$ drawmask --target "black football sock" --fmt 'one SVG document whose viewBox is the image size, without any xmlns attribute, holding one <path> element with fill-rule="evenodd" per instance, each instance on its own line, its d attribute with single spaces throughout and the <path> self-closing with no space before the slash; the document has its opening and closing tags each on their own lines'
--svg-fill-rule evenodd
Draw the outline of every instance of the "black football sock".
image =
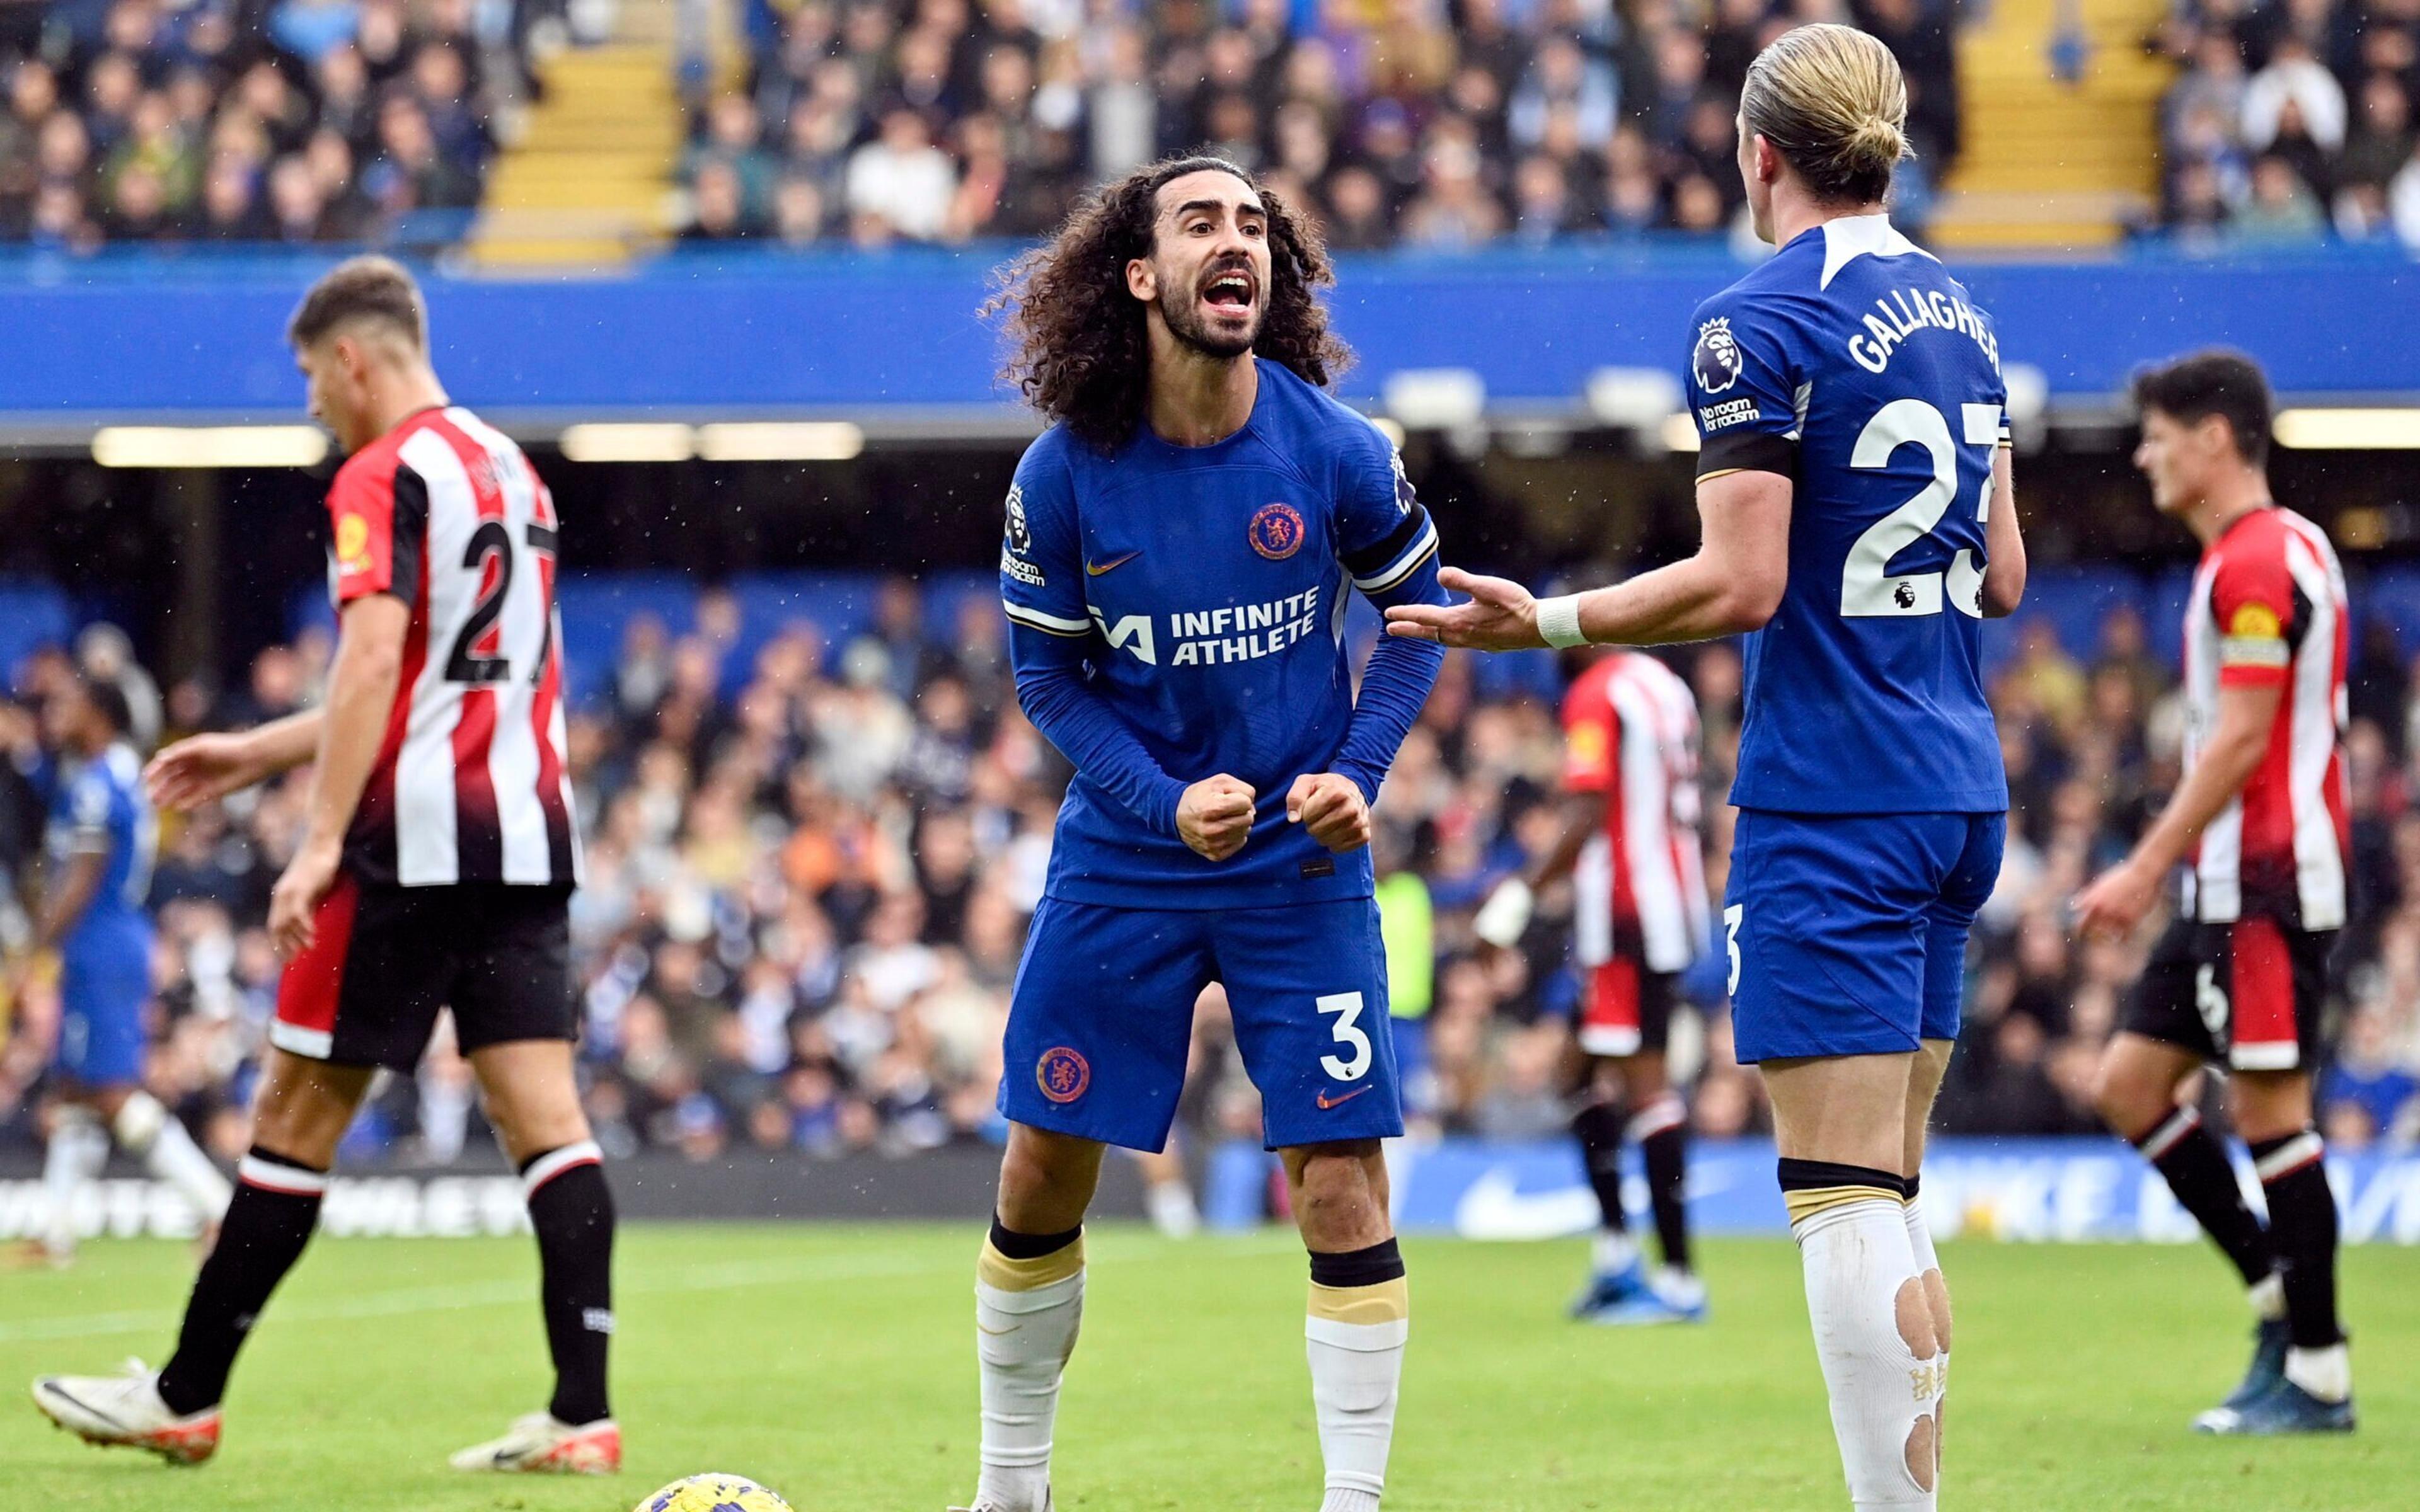
<svg viewBox="0 0 2420 1512">
<path fill-rule="evenodd" d="M 1623 1124 L 1616 1111 L 1602 1102 L 1590 1101 L 1573 1117 L 1572 1129 L 1580 1145 L 1587 1178 L 1598 1199 L 1603 1230 L 1617 1233 L 1626 1231 L 1626 1216 L 1623 1206 L 1621 1157 Z"/>
<path fill-rule="evenodd" d="M 2270 1211 L 2270 1237 L 2276 1252 L 2291 1342 L 2295 1349 L 2325 1349 L 2345 1341 L 2337 1314 L 2335 1268 L 2339 1233 L 2338 1213 L 2323 1165 L 2324 1143 L 2317 1131 L 2307 1129 L 2289 1136 L 2253 1143 L 2250 1149 Z"/>
<path fill-rule="evenodd" d="M 2132 1140 L 2166 1181 L 2178 1200 L 2195 1219 L 2239 1271 L 2248 1288 L 2264 1280 L 2275 1267 L 2271 1236 L 2245 1204 L 2239 1182 L 2223 1147 L 2192 1108 L 2178 1108 L 2172 1116 Z"/>
<path fill-rule="evenodd" d="M 1641 1149 L 1655 1228 L 1667 1266 L 1684 1272 L 1691 1270 L 1685 1199 L 1686 1112 L 1678 1096 L 1668 1092 L 1650 1103 L 1631 1122 L 1629 1133 Z"/>
<path fill-rule="evenodd" d="M 327 1183 L 327 1174 L 256 1146 L 240 1162 L 237 1184 L 214 1246 L 199 1271 L 183 1319 L 177 1350 L 161 1372 L 157 1388 L 165 1406 L 181 1416 L 219 1404 L 237 1353 L 277 1286 L 302 1255 L 315 1228 Z"/>
<path fill-rule="evenodd" d="M 542 1309 L 557 1383 L 548 1411 L 560 1422 L 576 1427 L 610 1417 L 607 1386 L 608 1349 L 614 1323 L 612 1298 L 612 1258 L 616 1217 L 597 1144 L 585 1140 L 535 1156 L 521 1166 L 527 1204 L 540 1254 Z"/>
</svg>

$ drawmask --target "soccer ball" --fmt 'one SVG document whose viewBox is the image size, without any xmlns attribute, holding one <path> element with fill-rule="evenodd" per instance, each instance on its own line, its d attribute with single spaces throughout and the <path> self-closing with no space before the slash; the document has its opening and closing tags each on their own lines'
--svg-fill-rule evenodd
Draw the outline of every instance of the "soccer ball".
<svg viewBox="0 0 2420 1512">
<path fill-rule="evenodd" d="M 643 1501 L 633 1512 L 794 1512 L 789 1504 L 780 1495 L 744 1477 L 720 1473 L 709 1473 L 686 1477 L 659 1489 Z"/>
</svg>

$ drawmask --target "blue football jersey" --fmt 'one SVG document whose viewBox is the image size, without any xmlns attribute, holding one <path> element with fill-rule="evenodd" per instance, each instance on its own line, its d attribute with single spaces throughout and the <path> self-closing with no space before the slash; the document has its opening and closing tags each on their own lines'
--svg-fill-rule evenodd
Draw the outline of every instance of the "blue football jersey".
<svg viewBox="0 0 2420 1512">
<path fill-rule="evenodd" d="M 1696 311 L 1688 393 L 1700 433 L 1699 479 L 1735 471 L 1771 471 L 1793 479 L 1787 593 L 1770 623 L 1745 640 L 1745 720 L 1732 803 L 1743 808 L 1824 813 L 1978 812 L 2007 809 L 2006 777 L 1980 672 L 1980 595 L 1994 450 L 2007 440 L 2006 393 L 1993 325 L 1947 270 L 1877 216 L 1837 219 L 1795 238 L 1769 261 Z"/>
<path fill-rule="evenodd" d="M 104 854 L 107 857 L 99 889 L 61 946 L 70 958 L 103 952 L 148 954 L 150 927 L 146 908 L 158 843 L 156 819 L 142 786 L 141 763 L 132 748 L 120 743 L 91 760 L 61 770 L 52 793 L 45 843 L 53 877 L 58 877 L 67 862 L 78 855 Z"/>
<path fill-rule="evenodd" d="M 1436 533 L 1388 439 L 1366 419 L 1276 363 L 1262 362 L 1253 413 L 1237 433 L 1208 447 L 1174 446 L 1145 427 L 1114 452 L 1103 453 L 1060 426 L 1042 435 L 1021 459 L 1008 501 L 1001 582 L 1026 711 L 1078 768 L 1059 817 L 1046 890 L 1070 902 L 1158 908 L 1252 907 L 1372 895 L 1368 850 L 1332 856 L 1285 815 L 1288 789 L 1304 773 L 1344 772 L 1373 798 L 1442 656 L 1419 641 L 1382 640 L 1366 677 L 1359 720 L 1343 632 L 1346 594 L 1356 587 L 1378 604 L 1439 602 Z M 1172 816 L 1183 787 L 1223 772 L 1251 785 L 1258 799 L 1253 831 L 1242 852 L 1218 864 L 1202 859 L 1178 839 Z"/>
</svg>

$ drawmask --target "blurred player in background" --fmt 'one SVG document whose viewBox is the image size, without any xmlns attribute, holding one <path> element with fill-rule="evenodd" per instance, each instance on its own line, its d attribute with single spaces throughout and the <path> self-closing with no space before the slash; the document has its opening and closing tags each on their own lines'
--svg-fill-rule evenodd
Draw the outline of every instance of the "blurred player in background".
<svg viewBox="0 0 2420 1512">
<path fill-rule="evenodd" d="M 1373 653 L 1357 700 L 1342 638 L 1343 592 L 1353 585 L 1380 605 L 1438 601 L 1435 533 L 1383 434 L 1323 391 L 1346 356 L 1315 297 L 1329 270 L 1317 237 L 1230 162 L 1198 157 L 1151 165 L 1107 188 L 1013 275 L 1011 377 L 1054 424 L 1023 456 L 1009 498 L 1001 580 L 1021 706 L 1078 770 L 1057 823 L 1045 897 L 1032 921 L 1006 1029 L 1001 1105 L 1011 1131 L 977 1287 L 983 1428 L 976 1512 L 1043 1512 L 1059 1383 L 1076 1339 L 1085 1285 L 1081 1228 L 1106 1144 L 1156 1150 L 1166 1140 L 1183 1085 L 1197 996 L 1218 980 L 1311 1259 L 1307 1343 L 1329 1512 L 1375 1512 L 1383 1487 L 1409 1311 L 1380 1140 L 1403 1130 L 1369 843 L 1369 805 L 1435 681 L 1442 653 L 1392 640 Z"/>
<path fill-rule="evenodd" d="M 1553 848 L 1525 874 L 1501 883 L 1474 919 L 1477 933 L 1492 948 L 1517 949 L 1528 933 L 1537 893 L 1568 875 L 1573 881 L 1573 958 L 1584 976 L 1576 1047 L 1582 1059 L 1573 1127 L 1601 1211 L 1590 1284 L 1571 1309 L 1578 1319 L 1619 1324 L 1703 1320 L 1707 1295 L 1691 1266 L 1685 1203 L 1686 1108 L 1667 1076 L 1666 1053 L 1679 975 L 1696 961 L 1712 930 L 1702 863 L 1699 714 L 1688 685 L 1655 657 L 1637 652 L 1590 652 L 1564 698 L 1563 827 Z M 1621 1153 L 1626 1141 L 1639 1145 L 1664 1267 L 1651 1278 L 1627 1230 Z"/>
<path fill-rule="evenodd" d="M 568 780 L 553 579 L 557 532 L 551 498 L 513 442 L 450 403 L 428 362 L 425 307 L 409 272 L 384 257 L 345 262 L 312 286 L 288 331 L 317 415 L 349 456 L 331 486 L 332 588 L 341 623 L 324 705 L 239 734 L 196 736 L 160 753 L 149 775 L 160 802 L 187 809 L 311 763 L 307 829 L 272 893 L 269 931 L 287 962 L 236 1196 L 189 1301 L 175 1354 L 162 1370 L 39 1380 L 34 1396 L 44 1413 L 88 1440 L 197 1463 L 218 1447 L 222 1396 L 239 1348 L 314 1231 L 336 1149 L 380 1067 L 412 1072 L 444 1008 L 481 1086 L 487 1113 L 520 1173 L 540 1253 L 542 1311 L 557 1380 L 549 1407 L 452 1459 L 458 1469 L 604 1473 L 619 1468 L 621 1437 L 606 1403 L 613 1208 L 572 1072 L 579 1012 L 568 966 L 567 900 L 580 868 Z"/>
<path fill-rule="evenodd" d="M 215 1227 L 229 1200 L 229 1183 L 167 1110 L 141 1084 L 147 1036 L 146 1012 L 152 996 L 153 928 L 146 908 L 157 845 L 157 825 L 141 781 L 141 760 L 130 741 L 131 713 L 116 685 L 77 671 L 65 675 L 42 704 L 51 795 L 43 887 L 29 954 L 12 971 L 9 1000 L 24 1005 L 34 960 L 57 952 L 59 1005 L 44 1182 L 48 1217 L 39 1248 L 51 1265 L 66 1266 L 74 1257 L 78 1194 L 101 1172 L 112 1139 L 189 1201 L 205 1234 Z"/>
<path fill-rule="evenodd" d="M 1906 83 L 1885 44 L 1845 25 L 1811 24 L 1786 32 L 1756 57 L 1743 88 L 1738 156 L 1758 233 L 1781 250 L 1697 313 L 1688 391 L 1702 439 L 1698 472 L 1704 541 L 1696 557 L 1611 588 L 1539 602 L 1512 581 L 1448 573 L 1475 601 L 1448 609 L 1390 609 L 1393 631 L 1491 649 L 1677 641 L 1749 631 L 1739 772 L 1730 799 L 1740 810 L 1724 916 L 1738 1057 L 1761 1065 L 1775 1114 L 1779 1163 L 1849 1489 L 1856 1508 L 1934 1506 L 1950 1331 L 1949 1299 L 1916 1196 L 1927 1121 L 1958 1030 L 1968 932 L 2000 871 L 2008 795 L 1997 734 L 1981 680 L 1979 620 L 2016 609 L 2025 575 L 2007 449 L 2006 395 L 1993 324 L 1945 269 L 1894 229 L 1884 212 L 1895 166 L 1905 154 Z"/>
<path fill-rule="evenodd" d="M 2213 350 L 2145 371 L 2134 383 L 2143 433 L 2134 459 L 2149 482 L 2156 509 L 2185 523 L 2205 548 L 2185 613 L 2184 654 L 2188 722 L 2181 784 L 2127 859 L 2094 881 L 2075 901 L 2080 930 L 2122 936 L 2144 919 L 2172 872 L 2183 867 L 2181 898 L 2104 1050 L 2097 1098 L 2109 1125 L 2138 1147 L 2241 1273 L 2258 1319 L 2252 1369 L 2225 1403 L 2195 1420 L 2201 1431 L 2230 1434 L 2349 1431 L 2355 1426 L 2348 1349 L 2336 1308 L 2337 1212 L 2313 1118 L 2312 1080 L 2323 1057 L 2330 956 L 2347 916 L 2351 848 L 2344 748 L 2350 631 L 2345 576 L 2322 530 L 2274 501 L 2265 471 L 2272 409 L 2266 378 L 2246 357 Z M 2248 1210 L 2226 1151 L 2194 1107 L 2204 1064 L 2226 1068 L 2233 1122 L 2248 1145 L 2267 1200 L 2267 1227 Z"/>
</svg>

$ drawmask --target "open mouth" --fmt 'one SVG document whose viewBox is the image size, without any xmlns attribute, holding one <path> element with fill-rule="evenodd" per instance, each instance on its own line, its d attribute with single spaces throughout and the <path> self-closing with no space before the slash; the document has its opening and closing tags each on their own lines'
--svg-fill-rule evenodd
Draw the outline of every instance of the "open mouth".
<svg viewBox="0 0 2420 1512">
<path fill-rule="evenodd" d="M 1229 271 L 1216 275 L 1205 287 L 1202 296 L 1204 301 L 1214 307 L 1239 313 L 1250 310 L 1254 297 L 1253 282 L 1246 272 Z"/>
</svg>

